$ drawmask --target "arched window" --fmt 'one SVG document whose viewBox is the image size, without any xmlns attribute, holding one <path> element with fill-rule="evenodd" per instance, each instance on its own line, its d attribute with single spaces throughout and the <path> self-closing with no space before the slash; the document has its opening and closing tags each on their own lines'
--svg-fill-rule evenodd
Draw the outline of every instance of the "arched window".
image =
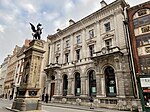
<svg viewBox="0 0 150 112">
<path fill-rule="evenodd" d="M 68 83 L 68 76 L 65 74 L 63 78 L 63 96 L 66 96 L 67 95 Z"/>
<path fill-rule="evenodd" d="M 81 88 L 80 75 L 81 74 L 77 72 L 75 75 L 75 96 L 80 96 Z"/>
<path fill-rule="evenodd" d="M 96 96 L 96 76 L 94 70 L 93 70 L 89 72 L 89 95 L 92 96 Z"/>
<path fill-rule="evenodd" d="M 115 97 L 116 95 L 116 84 L 114 70 L 112 67 L 108 66 L 105 70 L 105 75 L 106 89 L 106 96 L 111 97 Z"/>
</svg>

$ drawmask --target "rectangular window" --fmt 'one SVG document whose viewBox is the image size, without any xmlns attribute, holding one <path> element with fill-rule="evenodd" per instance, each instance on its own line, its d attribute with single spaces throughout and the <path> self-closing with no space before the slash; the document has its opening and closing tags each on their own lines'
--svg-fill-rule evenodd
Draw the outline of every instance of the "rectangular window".
<svg viewBox="0 0 150 112">
<path fill-rule="evenodd" d="M 57 55 L 56 59 L 56 63 L 58 63 L 58 59 L 59 57 Z"/>
<path fill-rule="evenodd" d="M 80 42 L 80 40 L 81 36 L 79 35 L 77 36 L 76 37 L 77 44 L 81 43 Z"/>
<path fill-rule="evenodd" d="M 57 44 L 57 51 L 60 51 L 60 44 Z"/>
<path fill-rule="evenodd" d="M 112 39 L 107 39 L 109 40 L 105 40 L 105 45 L 108 49 L 109 48 L 112 46 Z"/>
<path fill-rule="evenodd" d="M 80 58 L 80 49 L 79 49 L 77 50 L 76 51 L 76 57 L 78 61 Z"/>
<path fill-rule="evenodd" d="M 89 30 L 89 35 L 90 39 L 94 37 L 94 30 L 92 29 L 93 30 Z"/>
<path fill-rule="evenodd" d="M 94 45 L 90 45 L 89 48 L 91 58 L 92 57 L 94 52 Z"/>
<path fill-rule="evenodd" d="M 69 40 L 66 40 L 66 48 L 70 47 L 69 44 Z"/>
<path fill-rule="evenodd" d="M 68 63 L 69 61 L 69 54 L 67 52 L 65 55 L 65 62 Z"/>
<path fill-rule="evenodd" d="M 108 23 L 106 23 L 104 24 L 105 28 L 106 33 L 107 32 L 111 30 L 110 23 L 109 21 Z"/>
</svg>

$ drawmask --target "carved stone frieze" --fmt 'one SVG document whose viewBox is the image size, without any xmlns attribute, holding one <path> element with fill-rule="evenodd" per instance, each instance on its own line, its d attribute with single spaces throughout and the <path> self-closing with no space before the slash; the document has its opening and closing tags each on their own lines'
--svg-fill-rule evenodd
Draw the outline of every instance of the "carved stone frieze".
<svg viewBox="0 0 150 112">
<path fill-rule="evenodd" d="M 87 41 L 87 45 L 89 46 L 95 44 L 97 42 L 94 40 L 89 39 L 91 40 Z"/>
</svg>

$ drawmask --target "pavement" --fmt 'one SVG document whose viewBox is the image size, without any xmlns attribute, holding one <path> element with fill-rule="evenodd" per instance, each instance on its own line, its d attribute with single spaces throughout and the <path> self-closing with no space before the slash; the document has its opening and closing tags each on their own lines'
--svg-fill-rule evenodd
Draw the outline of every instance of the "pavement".
<svg viewBox="0 0 150 112">
<path fill-rule="evenodd" d="M 83 110 L 88 111 L 92 112 L 90 111 L 95 112 L 132 112 L 130 111 L 122 111 L 111 109 L 103 108 L 99 108 L 95 107 L 94 109 L 90 109 L 90 108 L 91 107 L 87 106 L 74 105 L 68 104 L 54 103 L 48 102 L 50 103 L 41 102 L 43 106 L 49 106 L 53 107 L 66 108 L 70 109 Z M 10 108 L 12 107 L 7 106 L 9 107 L 5 107 L 6 109 L 14 112 L 20 112 L 18 110 L 12 109 Z M 34 111 L 21 111 L 24 112 L 44 112 L 41 110 L 36 110 Z M 11 100 L 10 102 L 12 103 L 14 101 Z"/>
<path fill-rule="evenodd" d="M 113 109 L 100 108 L 96 108 L 96 106 L 94 109 L 90 109 L 90 107 L 88 106 L 86 106 L 74 105 L 68 104 L 54 103 L 42 103 L 42 105 L 49 106 L 58 107 L 63 108 L 67 108 L 81 110 L 89 111 L 98 112 L 132 112 L 130 111 L 121 111 Z"/>
</svg>

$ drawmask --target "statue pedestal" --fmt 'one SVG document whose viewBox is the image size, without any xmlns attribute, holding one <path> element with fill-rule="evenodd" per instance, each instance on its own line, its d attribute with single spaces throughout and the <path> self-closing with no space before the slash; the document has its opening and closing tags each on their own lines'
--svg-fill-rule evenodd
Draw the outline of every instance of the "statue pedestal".
<svg viewBox="0 0 150 112">
<path fill-rule="evenodd" d="M 44 41 L 40 40 L 32 40 L 29 45 L 29 46 L 25 52 L 24 67 L 23 73 L 20 86 L 17 92 L 17 96 L 14 102 L 13 101 L 12 109 L 16 109 L 22 111 L 40 110 L 41 110 L 40 98 L 38 97 L 40 96 L 39 93 L 40 88 L 39 84 L 40 74 L 42 62 L 44 50 Z"/>
</svg>

